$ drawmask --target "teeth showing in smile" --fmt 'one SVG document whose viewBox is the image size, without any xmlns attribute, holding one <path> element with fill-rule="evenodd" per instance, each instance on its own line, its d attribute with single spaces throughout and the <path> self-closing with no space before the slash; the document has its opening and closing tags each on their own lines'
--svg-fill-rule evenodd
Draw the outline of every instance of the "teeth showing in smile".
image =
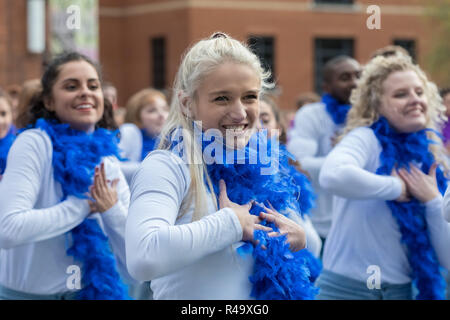
<svg viewBox="0 0 450 320">
<path fill-rule="evenodd" d="M 226 130 L 228 130 L 241 131 L 245 129 L 246 125 L 233 126 L 229 125 L 231 126 L 224 126 Z"/>
<path fill-rule="evenodd" d="M 76 107 L 77 110 L 84 109 L 91 109 L 92 107 L 92 105 L 86 104 L 82 104 L 84 105 L 80 105 Z"/>
</svg>

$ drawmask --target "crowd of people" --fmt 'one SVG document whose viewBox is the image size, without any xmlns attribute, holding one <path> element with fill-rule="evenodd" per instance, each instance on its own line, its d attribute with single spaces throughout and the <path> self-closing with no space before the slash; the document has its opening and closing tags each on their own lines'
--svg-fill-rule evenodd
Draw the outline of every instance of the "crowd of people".
<svg viewBox="0 0 450 320">
<path fill-rule="evenodd" d="M 216 33 L 192 45 L 184 54 L 169 95 L 155 88 L 143 88 L 130 97 L 125 106 L 119 106 L 115 85 L 103 80 L 100 65 L 78 52 L 61 53 L 48 63 L 41 79 L 32 79 L 10 92 L 0 90 L 0 299 L 194 299 L 264 299 L 305 300 L 352 299 L 375 300 L 446 299 L 450 266 L 450 191 L 446 192 L 449 175 L 450 125 L 450 88 L 439 89 L 403 48 L 391 46 L 377 50 L 365 64 L 343 54 L 328 61 L 323 69 L 323 95 L 309 92 L 300 94 L 293 108 L 280 108 L 269 71 L 264 70 L 258 57 L 243 43 L 223 33 Z"/>
</svg>

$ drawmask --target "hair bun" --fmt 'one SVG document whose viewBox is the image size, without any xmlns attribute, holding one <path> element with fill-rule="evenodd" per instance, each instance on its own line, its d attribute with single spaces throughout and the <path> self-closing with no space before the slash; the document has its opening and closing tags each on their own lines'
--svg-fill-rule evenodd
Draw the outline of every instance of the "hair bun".
<svg viewBox="0 0 450 320">
<path fill-rule="evenodd" d="M 210 39 L 223 38 L 229 38 L 229 36 L 222 32 L 215 32 L 210 38 Z"/>
</svg>

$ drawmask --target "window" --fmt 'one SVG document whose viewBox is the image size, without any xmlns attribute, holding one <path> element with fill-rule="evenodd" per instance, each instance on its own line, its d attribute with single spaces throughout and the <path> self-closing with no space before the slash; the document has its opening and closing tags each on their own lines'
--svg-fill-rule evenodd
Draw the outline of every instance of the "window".
<svg viewBox="0 0 450 320">
<path fill-rule="evenodd" d="M 274 53 L 274 38 L 272 37 L 261 36 L 251 35 L 248 40 L 248 44 L 254 53 L 258 56 L 261 61 L 262 65 L 265 70 L 270 70 L 272 75 L 268 82 L 273 82 L 275 75 L 275 69 L 274 60 L 275 60 Z"/>
<path fill-rule="evenodd" d="M 411 39 L 394 39 L 393 44 L 396 45 L 403 47 L 404 49 L 408 51 L 408 52 L 411 56 L 414 62 L 417 58 L 416 46 L 416 44 L 415 40 Z"/>
<path fill-rule="evenodd" d="M 166 45 L 164 37 L 158 37 L 151 40 L 152 64 L 153 68 L 152 73 L 152 79 L 153 81 L 152 86 L 157 89 L 164 89 L 166 85 Z"/>
<path fill-rule="evenodd" d="M 336 5 L 344 4 L 344 5 L 348 4 L 352 4 L 355 2 L 352 0 L 314 0 L 315 4 L 338 4 Z"/>
<path fill-rule="evenodd" d="M 342 55 L 346 55 L 352 57 L 354 56 L 354 43 L 353 39 L 329 38 L 315 38 L 314 69 L 314 81 L 315 91 L 320 94 L 322 93 L 323 69 L 324 65 L 331 59 L 337 56 Z"/>
</svg>

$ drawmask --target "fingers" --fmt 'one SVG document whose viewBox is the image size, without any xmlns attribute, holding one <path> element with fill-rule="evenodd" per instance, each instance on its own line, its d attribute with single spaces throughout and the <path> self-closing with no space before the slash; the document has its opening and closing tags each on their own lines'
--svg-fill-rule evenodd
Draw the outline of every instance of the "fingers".
<svg viewBox="0 0 450 320">
<path fill-rule="evenodd" d="M 436 171 L 438 166 L 436 162 L 432 164 L 429 171 L 428 175 L 433 178 L 436 178 Z"/>
<path fill-rule="evenodd" d="M 229 200 L 227 194 L 226 185 L 224 180 L 222 178 L 219 182 L 219 191 L 220 189 L 219 196 L 219 204 L 222 209 L 226 205 Z"/>
</svg>

